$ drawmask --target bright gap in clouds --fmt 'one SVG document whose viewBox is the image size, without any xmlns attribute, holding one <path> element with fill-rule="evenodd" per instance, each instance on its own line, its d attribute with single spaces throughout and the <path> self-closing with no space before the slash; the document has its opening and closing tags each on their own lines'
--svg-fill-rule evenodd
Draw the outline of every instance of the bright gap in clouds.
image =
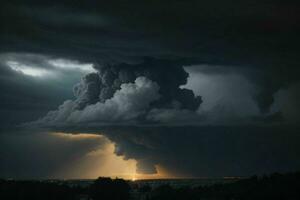
<svg viewBox="0 0 300 200">
<path fill-rule="evenodd" d="M 76 60 L 72 60 L 60 58 L 55 59 L 45 55 L 33 54 L 11 53 L 5 54 L 0 54 L 0 62 L 3 62 L 6 66 L 15 71 L 24 75 L 39 78 L 39 77 L 52 78 L 57 77 L 57 75 L 62 75 L 67 73 L 65 72 L 84 75 L 85 74 L 95 72 L 94 65 L 93 63 L 83 63 Z"/>
<path fill-rule="evenodd" d="M 92 72 L 96 72 L 97 71 L 93 68 L 93 64 L 91 63 L 80 63 L 77 61 L 68 60 L 64 59 L 52 59 L 54 60 L 49 60 L 48 63 L 53 66 L 57 68 L 60 68 L 66 70 L 77 70 L 90 73 Z"/>
<path fill-rule="evenodd" d="M 7 61 L 6 63 L 12 70 L 23 73 L 25 75 L 27 75 L 35 77 L 41 77 L 50 75 L 53 73 L 50 71 L 45 69 L 28 66 L 18 62 L 19 61 Z"/>
</svg>

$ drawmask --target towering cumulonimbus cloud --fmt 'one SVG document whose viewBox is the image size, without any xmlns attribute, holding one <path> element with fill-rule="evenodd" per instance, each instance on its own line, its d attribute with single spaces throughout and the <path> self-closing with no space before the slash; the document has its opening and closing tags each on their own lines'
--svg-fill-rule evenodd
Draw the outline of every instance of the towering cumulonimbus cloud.
<svg viewBox="0 0 300 200">
<path fill-rule="evenodd" d="M 78 98 L 78 102 L 80 103 L 80 108 L 98 101 L 103 103 L 108 99 L 112 98 L 115 93 L 120 87 L 122 84 L 127 83 L 134 82 L 137 77 L 145 77 L 157 83 L 160 88 L 159 93 L 163 96 L 157 101 L 153 102 L 152 106 L 157 107 L 155 108 L 178 106 L 183 109 L 196 110 L 199 106 L 201 102 L 201 98 L 195 96 L 191 90 L 178 88 L 182 85 L 185 85 L 187 81 L 188 73 L 185 71 L 180 63 L 164 60 L 160 60 L 148 58 L 142 63 L 134 65 L 124 63 L 116 65 L 99 65 L 95 68 L 100 72 L 96 74 L 90 74 L 85 77 L 82 82 L 75 86 L 74 90 L 75 94 Z"/>
<path fill-rule="evenodd" d="M 227 163 L 213 161 L 204 152 L 216 152 L 206 142 L 205 137 L 198 137 L 199 133 L 210 135 L 210 128 L 202 128 L 200 120 L 204 119 L 197 111 L 202 101 L 200 96 L 196 96 L 192 90 L 180 87 L 187 83 L 188 74 L 184 69 L 182 63 L 175 61 L 156 59 L 146 59 L 142 62 L 137 64 L 128 64 L 124 63 L 112 65 L 107 64 L 94 66 L 97 72 L 88 74 L 74 87 L 75 100 L 67 100 L 56 110 L 50 112 L 44 117 L 33 123 L 60 130 L 65 130 L 77 132 L 88 131 L 95 133 L 103 134 L 115 144 L 115 153 L 125 159 L 135 159 L 137 163 L 137 172 L 147 174 L 157 173 L 157 164 L 173 169 L 171 165 L 178 165 L 187 161 L 183 158 L 196 150 L 194 157 L 201 155 L 205 163 L 210 162 L 212 166 L 221 166 Z M 241 73 L 254 82 L 261 88 L 260 94 L 264 94 L 263 99 L 271 97 L 277 89 L 285 85 L 287 79 L 285 74 L 289 74 L 287 70 L 282 76 L 276 75 L 273 82 L 263 78 L 272 70 L 253 69 L 248 73 Z M 188 169 L 184 169 L 183 173 L 195 170 L 194 165 L 202 171 L 208 170 L 207 173 L 213 173 L 200 162 L 196 165 L 192 163 L 186 165 Z M 257 80 L 264 80 L 276 88 L 269 93 L 264 91 L 264 83 Z M 173 127 L 181 122 L 193 125 L 186 130 L 188 126 Z M 221 134 L 225 129 L 230 132 L 234 130 L 219 127 L 215 131 Z M 229 173 L 232 166 L 237 167 L 234 162 L 227 166 Z M 229 141 L 222 149 L 226 150 L 231 147 Z M 272 102 L 261 106 L 262 110 L 269 107 Z M 189 148 L 184 149 L 187 153 L 181 154 L 185 143 Z M 244 131 L 242 128 L 234 131 L 238 133 Z M 257 70 L 261 76 L 255 76 Z M 218 141 L 222 145 L 223 138 Z M 243 167 L 247 167 L 249 163 L 245 163 Z M 230 160 L 231 151 L 228 155 Z M 187 160 L 192 160 L 192 156 Z M 239 156 L 243 158 L 244 154 Z M 179 155 L 180 159 L 175 156 Z"/>
<path fill-rule="evenodd" d="M 106 65 L 96 66 L 97 72 L 88 74 L 82 78 L 81 82 L 74 86 L 74 90 L 75 100 L 66 100 L 57 110 L 51 111 L 44 117 L 32 123 L 36 125 L 54 128 L 58 126 L 61 128 L 78 126 L 81 130 L 91 124 L 96 123 L 97 131 L 103 133 L 116 144 L 115 154 L 123 156 L 127 159 L 133 158 L 137 160 L 137 173 L 151 174 L 156 173 L 156 161 L 151 156 L 151 148 L 145 146 L 143 142 L 134 141 L 131 134 L 127 135 L 131 138 L 125 141 L 123 134 L 116 133 L 112 130 L 105 130 L 105 125 L 112 125 L 114 129 L 120 125 L 140 125 L 160 122 L 151 118 L 153 111 L 162 110 L 172 110 L 195 113 L 200 105 L 202 101 L 200 96 L 195 96 L 192 90 L 179 87 L 186 84 L 188 76 L 182 65 L 175 62 L 155 59 L 147 59 L 141 63 L 132 65 L 128 64 Z M 130 151 L 133 147 L 136 150 Z"/>
<path fill-rule="evenodd" d="M 184 69 L 180 63 L 171 61 L 158 59 L 151 59 L 149 58 L 138 64 L 133 64 L 99 65 L 94 66 L 98 72 L 88 74 L 82 78 L 81 82 L 74 86 L 74 94 L 76 98 L 74 101 L 69 100 L 60 106 L 58 110 L 49 112 L 45 117 L 37 121 L 37 123 L 47 124 L 66 123 L 84 123 L 88 122 L 107 123 L 111 123 L 116 124 L 124 122 L 145 123 L 150 123 L 150 118 L 146 116 L 153 110 L 158 109 L 171 109 L 191 111 L 196 111 L 199 107 L 202 101 L 200 96 L 195 96 L 192 90 L 184 88 L 180 88 L 181 85 L 186 85 L 188 74 Z"/>
</svg>

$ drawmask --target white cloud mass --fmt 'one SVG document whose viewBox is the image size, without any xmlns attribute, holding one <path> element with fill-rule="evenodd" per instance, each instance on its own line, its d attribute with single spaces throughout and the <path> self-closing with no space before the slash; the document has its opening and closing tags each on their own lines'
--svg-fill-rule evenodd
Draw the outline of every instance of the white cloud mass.
<svg viewBox="0 0 300 200">
<path fill-rule="evenodd" d="M 108 99 L 104 102 L 99 102 L 87 106 L 81 110 L 76 109 L 77 104 L 78 102 L 69 100 L 64 102 L 57 111 L 51 111 L 43 118 L 37 121 L 36 123 L 40 124 L 50 123 L 48 124 L 61 122 L 70 123 L 95 122 L 107 123 L 112 122 L 123 122 L 138 119 L 141 115 L 145 113 L 150 103 L 158 99 L 159 99 L 160 95 L 158 94 L 159 86 L 154 82 L 144 77 L 138 77 L 134 83 L 125 83 L 121 85 L 119 90 L 117 90 L 111 99 Z"/>
</svg>

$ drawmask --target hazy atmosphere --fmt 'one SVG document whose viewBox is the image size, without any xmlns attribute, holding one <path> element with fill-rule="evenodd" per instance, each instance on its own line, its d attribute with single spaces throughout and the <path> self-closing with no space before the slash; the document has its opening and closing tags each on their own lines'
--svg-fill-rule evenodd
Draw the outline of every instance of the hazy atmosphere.
<svg viewBox="0 0 300 200">
<path fill-rule="evenodd" d="M 50 178 L 69 179 L 92 179 L 100 176 L 119 177 L 132 180 L 143 179 L 220 177 L 246 177 L 256 174 L 296 171 L 300 169 L 300 67 L 299 34 L 300 6 L 297 1 L 270 1 L 266 0 L 238 1 L 211 0 L 207 1 L 160 0 L 146 1 L 68 1 L 5 0 L 1 3 L 0 57 L 0 178 L 29 179 L 46 179 Z"/>
</svg>

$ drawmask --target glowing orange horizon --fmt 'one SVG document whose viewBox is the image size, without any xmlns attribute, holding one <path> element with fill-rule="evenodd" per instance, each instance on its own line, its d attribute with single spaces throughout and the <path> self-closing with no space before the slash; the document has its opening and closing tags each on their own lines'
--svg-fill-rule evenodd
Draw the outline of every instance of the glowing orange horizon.
<svg viewBox="0 0 300 200">
<path fill-rule="evenodd" d="M 53 173 L 53 177 L 62 177 L 66 179 L 94 179 L 100 177 L 122 178 L 123 179 L 135 181 L 135 180 L 152 179 L 161 179 L 176 178 L 169 174 L 167 170 L 156 164 L 157 174 L 142 174 L 136 173 L 136 167 L 137 161 L 134 159 L 124 159 L 124 156 L 119 156 L 115 154 L 115 144 L 103 135 L 98 134 L 82 133 L 75 133 L 77 134 L 58 132 L 50 133 L 55 137 L 63 140 L 82 141 L 87 141 L 94 140 L 99 141 L 99 145 L 97 149 L 94 149 L 88 152 L 79 159 L 73 160 L 54 174 Z"/>
</svg>

